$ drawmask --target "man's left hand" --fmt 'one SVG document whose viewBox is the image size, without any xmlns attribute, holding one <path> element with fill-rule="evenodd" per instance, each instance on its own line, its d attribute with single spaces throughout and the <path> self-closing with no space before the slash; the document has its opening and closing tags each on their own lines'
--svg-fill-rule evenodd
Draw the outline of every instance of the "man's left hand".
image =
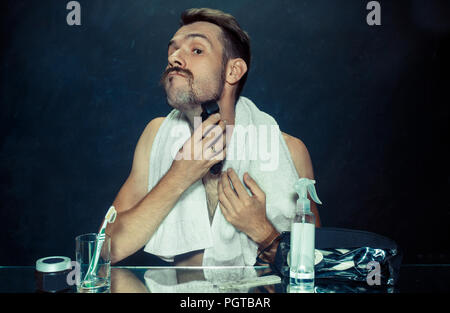
<svg viewBox="0 0 450 313">
<path fill-rule="evenodd" d="M 274 228 L 266 216 L 266 196 L 264 192 L 250 176 L 247 172 L 243 177 L 245 185 L 250 189 L 252 195 L 250 196 L 233 169 L 229 169 L 226 171 L 222 172 L 218 185 L 219 202 L 222 213 L 227 221 L 239 230 L 245 233 L 254 241 L 259 244 L 265 240 L 270 235 Z"/>
</svg>

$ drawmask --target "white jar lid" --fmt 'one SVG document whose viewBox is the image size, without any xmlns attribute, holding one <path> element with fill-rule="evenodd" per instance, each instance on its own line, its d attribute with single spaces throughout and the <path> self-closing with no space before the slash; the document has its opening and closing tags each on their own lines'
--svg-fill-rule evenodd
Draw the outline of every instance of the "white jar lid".
<svg viewBox="0 0 450 313">
<path fill-rule="evenodd" d="M 72 268 L 71 263 L 71 259 L 67 257 L 63 256 L 52 256 L 48 257 L 45 257 L 40 259 L 36 261 L 36 270 L 40 272 L 44 272 L 46 273 L 63 271 Z"/>
</svg>

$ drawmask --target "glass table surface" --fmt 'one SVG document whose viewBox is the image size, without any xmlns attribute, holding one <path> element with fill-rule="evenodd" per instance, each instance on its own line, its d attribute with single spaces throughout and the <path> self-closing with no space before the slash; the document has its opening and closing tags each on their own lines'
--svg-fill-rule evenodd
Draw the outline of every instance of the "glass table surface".
<svg viewBox="0 0 450 313">
<path fill-rule="evenodd" d="M 150 292 L 157 293 L 285 293 L 290 291 L 288 284 L 272 273 L 269 267 L 262 266 L 256 267 L 172 267 L 150 266 L 111 266 L 111 293 L 146 293 Z M 315 293 L 421 293 L 450 292 L 450 264 L 406 264 L 401 267 L 399 282 L 397 286 L 369 286 L 368 284 L 337 281 L 315 279 Z M 35 266 L 0 266 L 0 293 L 35 293 Z"/>
</svg>

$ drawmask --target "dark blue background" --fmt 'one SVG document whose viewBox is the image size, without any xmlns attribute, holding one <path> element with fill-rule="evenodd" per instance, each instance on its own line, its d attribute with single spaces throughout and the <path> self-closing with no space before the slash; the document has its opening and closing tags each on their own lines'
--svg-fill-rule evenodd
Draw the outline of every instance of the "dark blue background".
<svg viewBox="0 0 450 313">
<path fill-rule="evenodd" d="M 82 26 L 67 26 L 67 1 L 1 1 L 0 138 L 0 265 L 33 265 L 37 258 L 52 255 L 74 256 L 74 237 L 82 233 L 96 231 L 104 215 L 129 173 L 137 140 L 147 123 L 154 117 L 166 115 L 170 109 L 158 84 L 159 77 L 167 62 L 167 43 L 177 29 L 180 12 L 189 7 L 213 7 L 232 13 L 251 36 L 253 59 L 248 81 L 243 93 L 262 109 L 276 118 L 282 130 L 303 140 L 313 160 L 318 194 L 324 204 L 319 209 L 323 226 L 342 227 L 372 231 L 395 239 L 405 252 L 404 263 L 449 263 L 449 159 L 448 148 L 450 25 L 449 4 L 444 1 L 381 1 L 382 26 L 367 26 L 367 1 L 319 1 L 315 0 L 279 1 L 146 1 L 102 0 L 80 1 Z M 145 253 L 141 252 L 125 261 L 132 264 L 150 262 Z"/>
</svg>

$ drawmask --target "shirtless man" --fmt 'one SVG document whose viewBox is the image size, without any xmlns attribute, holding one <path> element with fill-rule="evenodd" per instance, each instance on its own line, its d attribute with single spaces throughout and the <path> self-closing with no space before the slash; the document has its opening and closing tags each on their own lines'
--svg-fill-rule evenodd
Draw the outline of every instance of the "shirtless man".
<svg viewBox="0 0 450 313">
<path fill-rule="evenodd" d="M 234 125 L 235 117 L 235 104 L 246 80 L 250 62 L 249 37 L 241 29 L 233 17 L 220 11 L 208 9 L 192 9 L 184 12 L 182 16 L 182 25 L 169 42 L 168 51 L 168 64 L 161 80 L 166 92 L 168 104 L 184 113 L 190 121 L 192 133 L 213 125 L 221 128 L 212 139 L 207 137 L 198 140 L 194 134 L 184 145 L 180 152 L 189 153 L 191 157 L 175 160 L 167 173 L 151 191 L 147 192 L 150 154 L 153 141 L 164 118 L 156 118 L 149 122 L 139 139 L 135 151 L 131 173 L 120 190 L 113 204 L 118 213 L 115 223 L 109 224 L 106 232 L 112 238 L 111 255 L 112 263 L 118 262 L 142 248 L 149 240 L 183 193 L 195 182 L 202 179 L 207 194 L 208 210 L 211 218 L 218 203 L 225 218 L 237 229 L 243 232 L 259 245 L 263 244 L 270 234 L 277 232 L 266 216 L 265 193 L 247 173 L 242 183 L 235 172 L 231 170 L 214 175 L 209 172 L 210 167 L 222 160 L 226 150 L 223 140 L 216 140 L 224 137 L 225 125 Z M 283 137 L 286 142 L 293 162 L 300 177 L 314 178 L 312 164 L 307 149 L 301 140 L 284 133 Z M 212 99 L 216 100 L 220 108 L 220 114 L 212 115 L 197 129 L 193 128 L 194 116 L 199 116 L 202 110 L 199 104 Z M 175 256 L 174 265 L 202 265 L 203 251 L 195 251 L 184 255 Z M 191 149 L 195 147 L 217 152 L 208 158 L 195 158 L 193 153 L 202 149 Z M 316 227 L 321 225 L 316 205 L 311 201 L 311 208 L 316 217 Z M 252 196 L 245 192 L 244 184 L 251 190 Z M 217 147 L 210 149 L 213 141 L 217 141 Z"/>
</svg>

